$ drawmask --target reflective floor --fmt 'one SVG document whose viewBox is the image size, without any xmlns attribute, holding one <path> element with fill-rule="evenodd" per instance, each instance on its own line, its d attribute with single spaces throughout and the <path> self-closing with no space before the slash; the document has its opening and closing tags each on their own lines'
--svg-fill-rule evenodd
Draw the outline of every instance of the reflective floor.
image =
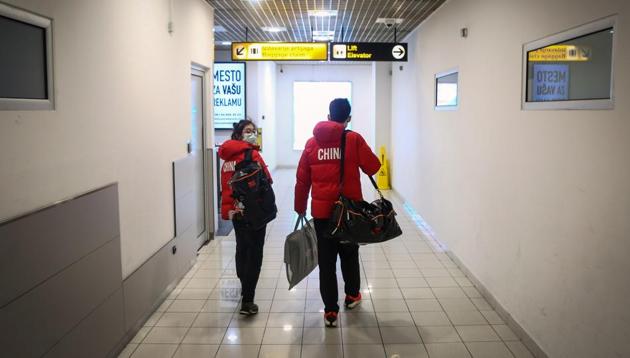
<svg viewBox="0 0 630 358">
<path fill-rule="evenodd" d="M 350 312 L 341 309 L 339 328 L 324 328 L 323 306 L 319 293 L 317 269 L 296 288 L 289 292 L 283 262 L 283 248 L 285 237 L 294 228 L 293 197 L 294 170 L 276 171 L 274 176 L 279 212 L 279 217 L 268 226 L 263 265 L 255 300 L 261 312 L 252 318 L 239 315 L 240 283 L 236 276 L 234 262 L 235 242 L 233 234 L 214 241 L 200 251 L 197 263 L 121 354 L 120 357 L 228 357 L 232 358 L 279 357 L 309 358 L 324 357 L 368 358 L 407 357 L 452 358 L 459 357 L 492 358 L 533 357 L 470 282 L 438 245 L 425 237 L 398 200 L 393 198 L 404 235 L 387 243 L 361 247 L 362 283 L 363 304 Z M 343 281 L 339 270 L 340 299 L 343 299 Z"/>
</svg>

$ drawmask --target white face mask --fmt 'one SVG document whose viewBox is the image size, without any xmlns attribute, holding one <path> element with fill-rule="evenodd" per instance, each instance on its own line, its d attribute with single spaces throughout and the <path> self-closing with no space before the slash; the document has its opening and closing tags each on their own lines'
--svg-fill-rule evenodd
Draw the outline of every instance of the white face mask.
<svg viewBox="0 0 630 358">
<path fill-rule="evenodd" d="M 247 133 L 243 135 L 243 140 L 251 144 L 256 144 L 257 140 L 257 135 L 254 133 Z"/>
</svg>

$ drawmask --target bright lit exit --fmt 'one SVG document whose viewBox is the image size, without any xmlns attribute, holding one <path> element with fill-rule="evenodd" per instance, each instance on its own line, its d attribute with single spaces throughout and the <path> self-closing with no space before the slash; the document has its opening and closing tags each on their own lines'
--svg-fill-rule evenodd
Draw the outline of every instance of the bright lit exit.
<svg viewBox="0 0 630 358">
<path fill-rule="evenodd" d="M 306 142 L 312 135 L 313 129 L 317 122 L 327 120 L 328 108 L 331 101 L 336 98 L 347 98 L 352 105 L 352 82 L 303 82 L 295 81 L 293 85 L 293 150 L 303 150 Z"/>
</svg>

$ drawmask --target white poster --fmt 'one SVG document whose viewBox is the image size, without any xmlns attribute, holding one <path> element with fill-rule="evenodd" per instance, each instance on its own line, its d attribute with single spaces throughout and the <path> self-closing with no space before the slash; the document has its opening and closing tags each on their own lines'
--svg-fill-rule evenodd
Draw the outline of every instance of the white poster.
<svg viewBox="0 0 630 358">
<path fill-rule="evenodd" d="M 246 118 L 245 97 L 245 63 L 241 62 L 234 62 L 230 63 L 214 63 L 214 86 L 213 90 L 214 98 L 214 121 L 215 129 L 233 129 L 232 124 Z"/>
</svg>

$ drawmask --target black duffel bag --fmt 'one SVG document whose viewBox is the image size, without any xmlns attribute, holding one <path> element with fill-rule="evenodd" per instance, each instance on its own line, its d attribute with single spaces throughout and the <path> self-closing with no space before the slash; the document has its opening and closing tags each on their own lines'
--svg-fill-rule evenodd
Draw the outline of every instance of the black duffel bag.
<svg viewBox="0 0 630 358">
<path fill-rule="evenodd" d="M 373 178 L 369 176 L 371 182 L 379 194 L 380 198 L 371 203 L 364 201 L 354 201 L 340 194 L 340 196 L 334 207 L 331 219 L 331 236 L 338 239 L 342 242 L 349 242 L 359 244 L 365 244 L 378 243 L 390 240 L 401 235 L 402 231 L 396 220 L 396 213 L 391 202 L 384 198 Z M 343 193 L 344 169 L 346 135 L 347 131 L 344 131 L 341 142 L 340 192 Z"/>
</svg>

